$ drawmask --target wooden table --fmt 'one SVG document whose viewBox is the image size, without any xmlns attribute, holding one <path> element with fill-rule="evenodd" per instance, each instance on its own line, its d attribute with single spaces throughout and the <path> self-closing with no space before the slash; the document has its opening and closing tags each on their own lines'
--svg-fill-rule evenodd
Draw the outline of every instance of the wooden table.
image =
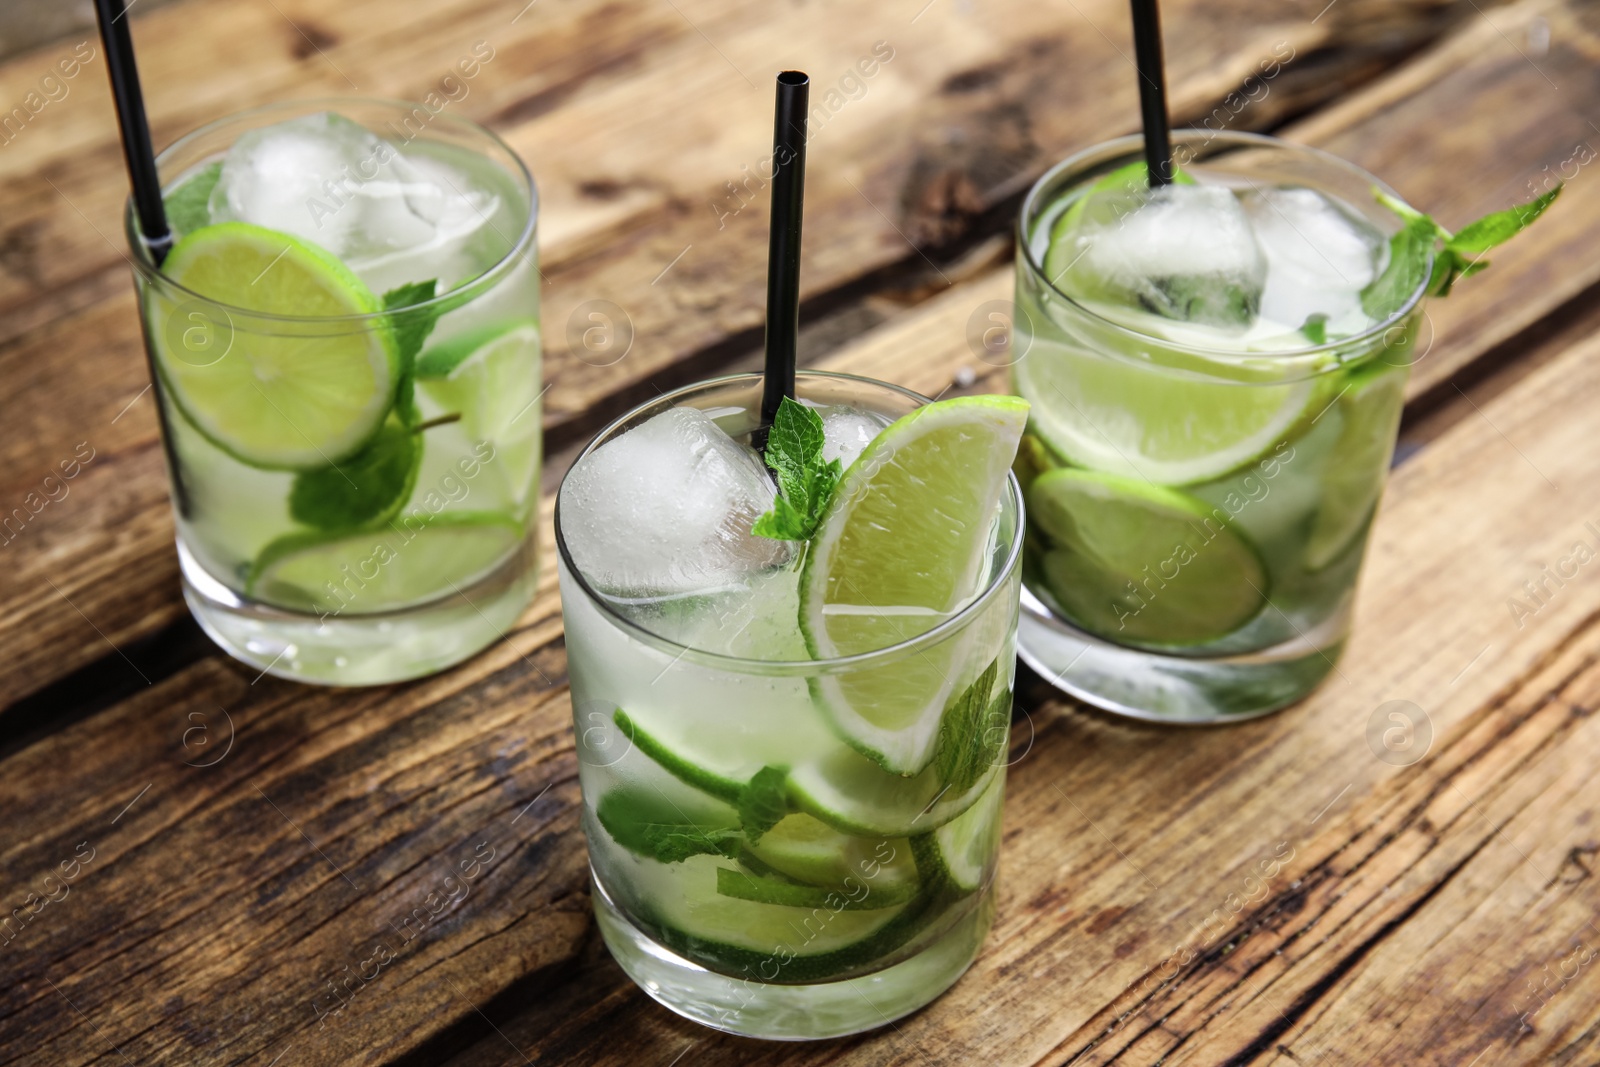
<svg viewBox="0 0 1600 1067">
<path fill-rule="evenodd" d="M 1176 120 L 1278 132 L 1353 159 L 1453 226 L 1526 197 L 1560 173 L 1570 182 L 1553 212 L 1431 311 L 1397 459 L 1362 583 L 1355 636 L 1335 676 L 1300 707 L 1231 729 L 1155 729 L 1095 715 L 1024 675 L 1014 722 L 998 923 L 974 969 L 935 1005 L 878 1033 L 810 1046 L 771 1046 L 695 1028 L 652 1003 L 609 960 L 591 920 L 558 598 L 549 565 L 537 601 L 506 639 L 470 664 L 416 684 L 348 693 L 304 688 L 232 664 L 199 635 L 180 601 L 164 473 L 117 214 L 126 188 L 97 40 L 77 77 L 0 148 L 0 515 L 24 517 L 0 534 L 0 892 L 0 1064 L 1081 1064 L 1594 1064 L 1600 1055 L 1599 821 L 1600 562 L 1547 578 L 1578 541 L 1600 548 L 1600 176 L 1600 4 L 1575 0 L 1167 0 L 1164 15 Z M 454 108 L 497 129 L 529 161 L 542 186 L 549 486 L 596 427 L 653 391 L 751 363 L 760 342 L 766 198 L 730 192 L 768 152 L 772 72 L 802 66 L 831 113 L 811 144 L 802 359 L 883 377 L 931 394 L 1005 388 L 965 339 L 973 313 L 1010 293 L 1010 224 L 1024 189 L 1052 161 L 1138 121 L 1123 0 L 812 0 L 790 3 L 708 0 L 183 0 L 132 16 L 158 144 L 221 114 L 272 99 L 345 92 L 422 97 L 480 40 L 494 53 Z M 331 984 L 370 970 L 375 945 L 473 851 L 494 856 L 471 889 L 327 1018 Z M 566 324 L 591 299 L 625 308 L 635 339 L 620 363 L 596 367 L 571 355 Z M 78 42 L 65 39 L 0 65 L 0 106 L 18 104 Z M 1415 702 L 1428 724 L 1396 752 L 1374 745 L 1387 700 Z M 870 78 L 850 74 L 876 47 L 890 52 Z M 76 458 L 76 477 L 45 482 Z"/>
</svg>

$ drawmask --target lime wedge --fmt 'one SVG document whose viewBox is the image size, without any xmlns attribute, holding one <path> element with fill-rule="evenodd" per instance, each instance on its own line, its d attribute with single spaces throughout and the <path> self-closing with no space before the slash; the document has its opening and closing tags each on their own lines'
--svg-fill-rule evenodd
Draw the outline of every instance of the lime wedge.
<svg viewBox="0 0 1600 1067">
<path fill-rule="evenodd" d="M 1383 366 L 1356 371 L 1336 405 L 1343 424 L 1322 481 L 1322 494 L 1306 550 L 1306 567 L 1314 571 L 1324 568 L 1343 555 L 1365 530 L 1383 487 L 1403 406 L 1408 368 Z"/>
<path fill-rule="evenodd" d="M 290 534 L 269 544 L 257 559 L 247 579 L 246 594 L 256 599 L 293 610 L 361 614 L 390 610 L 447 593 L 478 578 L 499 563 L 522 541 L 525 531 L 522 525 L 499 513 L 457 512 L 434 516 L 408 513 L 388 524 L 359 532 Z"/>
<path fill-rule="evenodd" d="M 1114 639 L 1170 646 L 1200 644 L 1225 636 L 1255 616 L 1266 602 L 1269 589 L 1267 571 L 1255 547 L 1202 502 L 1179 491 L 1115 475 L 1060 468 L 1037 477 L 1027 498 L 1030 521 L 1052 541 L 1040 565 L 1047 588 L 1067 615 L 1086 630 Z"/>
<path fill-rule="evenodd" d="M 985 396 L 954 399 L 924 406 L 883 429 L 846 471 L 822 525 L 810 545 L 801 578 L 800 624 L 811 654 L 819 659 L 884 649 L 923 633 L 953 615 L 980 590 L 999 502 L 1027 417 L 1028 403 L 1015 397 Z M 983 666 L 959 662 L 967 651 L 963 642 L 955 641 L 886 665 L 815 678 L 812 690 L 819 706 L 844 741 L 894 774 L 916 775 L 933 759 L 942 710 Z"/>
<path fill-rule="evenodd" d="M 352 325 L 307 328 L 302 324 L 271 329 L 228 322 L 224 313 L 211 305 L 182 306 L 156 288 L 147 297 L 147 320 L 156 362 L 168 390 L 194 426 L 223 449 L 249 465 L 279 469 L 306 469 L 334 464 L 361 449 L 379 428 L 392 404 L 399 373 L 398 357 L 388 328 Z M 363 315 L 381 311 L 381 304 L 357 276 L 329 253 L 312 244 L 256 225 L 232 222 L 202 227 L 178 241 L 161 270 L 176 282 L 217 302 L 268 314 L 310 317 Z"/>
<path fill-rule="evenodd" d="M 1211 480 L 1244 466 L 1269 451 L 1297 425 L 1320 394 L 1311 380 L 1279 384 L 1254 384 L 1208 381 L 1170 369 L 1136 364 L 1075 349 L 1069 350 L 1037 343 L 1014 368 L 1016 390 L 1032 402 L 1032 426 L 1056 452 L 1076 465 L 1164 485 L 1185 485 Z"/>
<path fill-rule="evenodd" d="M 501 470 L 505 471 L 515 500 L 520 503 L 529 495 L 540 460 L 542 425 L 536 403 L 539 397 L 540 340 L 539 323 L 531 318 L 497 323 L 461 335 L 428 349 L 416 363 L 416 378 L 424 393 L 447 412 L 461 412 L 463 428 L 470 439 L 491 441 Z"/>
<path fill-rule="evenodd" d="M 950 821 L 968 808 L 983 792 L 1001 768 L 995 766 L 980 781 L 962 793 L 941 780 L 936 768 L 930 768 L 909 778 L 885 772 L 877 763 L 852 751 L 840 749 L 831 756 L 790 769 L 789 796 L 794 806 L 843 833 L 861 836 L 895 838 L 928 832 Z"/>
<path fill-rule="evenodd" d="M 910 892 L 918 880 L 909 845 L 905 839 L 875 838 L 844 834 L 809 815 L 796 813 L 786 817 L 747 848 L 751 855 L 770 872 L 813 887 L 849 889 L 860 883 L 889 892 Z"/>
<path fill-rule="evenodd" d="M 980 888 L 986 874 L 990 869 L 999 843 L 1001 827 L 1000 813 L 1004 792 L 1004 775 L 995 775 L 985 793 L 962 814 L 935 832 L 935 840 L 948 882 L 959 890 L 970 892 Z"/>
</svg>

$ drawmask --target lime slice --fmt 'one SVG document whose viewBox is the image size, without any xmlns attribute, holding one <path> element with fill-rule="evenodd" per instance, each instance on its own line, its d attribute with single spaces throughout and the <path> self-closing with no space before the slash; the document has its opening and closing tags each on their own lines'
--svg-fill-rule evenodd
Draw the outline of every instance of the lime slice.
<svg viewBox="0 0 1600 1067">
<path fill-rule="evenodd" d="M 766 871 L 814 887 L 848 889 L 862 882 L 876 889 L 908 895 L 918 880 L 909 844 L 905 839 L 873 838 L 844 834 L 809 815 L 796 813 L 788 816 L 746 848 Z"/>
<path fill-rule="evenodd" d="M 1336 405 L 1343 424 L 1322 482 L 1322 494 L 1306 550 L 1306 567 L 1318 571 L 1340 558 L 1366 527 L 1384 485 L 1404 401 L 1407 367 L 1384 367 L 1355 372 Z"/>
<path fill-rule="evenodd" d="M 398 357 L 388 328 L 284 326 L 276 329 L 235 327 L 218 307 L 179 305 L 157 288 L 150 291 L 146 316 L 156 361 L 169 392 L 198 430 L 242 462 L 265 468 L 305 469 L 333 464 L 359 450 L 377 432 L 392 404 L 399 372 Z M 269 314 L 308 317 L 364 315 L 381 311 L 381 304 L 357 276 L 329 253 L 310 243 L 248 223 L 230 222 L 201 228 L 179 240 L 161 270 L 174 281 L 221 303 Z"/>
<path fill-rule="evenodd" d="M 522 541 L 525 531 L 522 525 L 499 513 L 457 512 L 434 516 L 409 513 L 386 525 L 362 531 L 336 534 L 298 533 L 279 538 L 264 549 L 249 573 L 245 590 L 252 598 L 293 610 L 361 614 L 388 610 L 451 592 L 453 588 L 468 584 L 498 564 Z"/>
<path fill-rule="evenodd" d="M 1053 541 L 1040 564 L 1047 587 L 1065 613 L 1087 630 L 1114 639 L 1164 645 L 1198 645 L 1225 636 L 1255 616 L 1266 602 L 1269 589 L 1266 569 L 1255 547 L 1202 502 L 1182 492 L 1115 475 L 1060 468 L 1037 478 L 1027 499 L 1030 520 Z"/>
<path fill-rule="evenodd" d="M 661 941 L 669 947 L 705 965 L 736 973 L 747 967 L 753 976 L 764 963 L 763 979 L 777 967 L 776 982 L 806 981 L 831 976 L 867 964 L 905 941 L 917 927 L 894 921 L 911 908 L 913 917 L 926 909 L 923 899 L 872 910 L 833 910 L 744 899 L 719 892 L 719 879 L 727 879 L 725 861 L 701 855 L 670 866 L 645 864 L 630 873 L 630 891 L 647 912 L 641 917 L 655 927 Z"/>
<path fill-rule="evenodd" d="M 745 783 L 703 768 L 690 759 L 684 758 L 639 725 L 620 707 L 613 712 L 613 721 L 626 741 L 682 782 L 730 805 L 737 806 L 744 789 Z"/>
<path fill-rule="evenodd" d="M 910 778 L 886 773 L 877 763 L 852 751 L 839 749 L 831 756 L 793 768 L 789 773 L 789 795 L 794 806 L 845 834 L 893 838 L 928 832 L 954 819 L 977 799 L 1001 768 L 995 767 L 967 791 L 959 792 L 942 781 L 935 767 Z"/>
<path fill-rule="evenodd" d="M 991 868 L 1000 837 L 1001 827 L 1000 815 L 1004 793 L 1004 775 L 996 775 L 982 796 L 958 817 L 935 832 L 935 842 L 949 882 L 959 890 L 970 892 L 980 888 L 986 874 Z"/>
<path fill-rule="evenodd" d="M 953 399 L 924 406 L 882 430 L 844 474 L 822 526 L 810 544 L 801 579 L 800 625 L 810 651 L 817 659 L 844 656 L 890 647 L 929 630 L 961 609 L 980 590 L 1000 497 L 1026 421 L 1028 404 L 1015 397 L 984 396 Z M 952 694 L 960 692 L 980 667 L 963 675 L 965 642 L 954 641 L 892 663 L 814 679 L 813 693 L 821 709 L 844 741 L 894 774 L 917 775 L 933 758 L 941 715 Z"/>
<path fill-rule="evenodd" d="M 916 895 L 916 883 L 880 887 L 857 881 L 849 887 L 827 888 L 760 876 L 745 871 L 724 867 L 717 871 L 717 892 L 722 895 L 755 902 L 807 909 L 871 911 L 904 905 Z"/>
<path fill-rule="evenodd" d="M 1091 353 L 1037 344 L 1014 368 L 1017 391 L 1032 403 L 1032 426 L 1055 451 L 1076 465 L 1164 485 L 1192 484 L 1217 478 L 1259 458 L 1296 427 L 1319 394 L 1312 380 L 1277 385 L 1207 381 L 1172 369 L 1140 365 Z"/>
<path fill-rule="evenodd" d="M 492 442 L 499 466 L 506 474 L 514 499 L 520 504 L 530 493 L 541 458 L 542 423 L 536 405 L 540 391 L 540 334 L 537 320 L 521 319 L 493 324 L 464 334 L 432 347 L 419 358 L 415 375 L 424 393 L 447 412 L 461 412 L 463 428 L 470 439 Z"/>
</svg>

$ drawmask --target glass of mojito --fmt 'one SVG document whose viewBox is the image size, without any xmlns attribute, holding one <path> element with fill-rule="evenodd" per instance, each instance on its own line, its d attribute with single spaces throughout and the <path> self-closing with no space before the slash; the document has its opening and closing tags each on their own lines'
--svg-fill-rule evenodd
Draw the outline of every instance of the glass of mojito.
<svg viewBox="0 0 1600 1067">
<path fill-rule="evenodd" d="M 184 594 L 204 630 L 234 657 L 277 675 L 335 685 L 376 684 L 431 673 L 470 656 L 504 633 L 531 597 L 536 577 L 533 535 L 541 451 L 539 293 L 535 246 L 536 192 L 526 168 L 500 139 L 465 119 L 400 102 L 339 99 L 270 106 L 226 118 L 181 138 L 157 158 L 175 244 L 158 267 L 127 212 L 139 303 L 168 459 Z"/>
<path fill-rule="evenodd" d="M 1212 721 L 1265 713 L 1300 699 L 1333 669 L 1348 632 L 1355 582 L 1391 458 L 1432 260 L 1433 237 L 1407 244 L 1405 207 L 1385 185 L 1357 167 L 1317 150 L 1250 134 L 1181 131 L 1175 135 L 1172 183 L 1150 189 L 1138 137 L 1112 141 L 1069 158 L 1042 177 L 1025 199 L 1019 226 L 1013 381 L 1033 407 L 1018 464 L 1029 510 L 1020 655 L 1045 678 L 1102 708 L 1159 720 Z"/>
<path fill-rule="evenodd" d="M 725 1031 L 770 1038 L 825 1038 L 876 1027 L 932 1001 L 967 969 L 990 925 L 1014 667 L 1022 537 L 1021 491 L 1009 473 L 1028 407 L 1015 397 L 970 397 L 935 403 L 892 385 L 846 375 L 803 372 L 768 432 L 759 429 L 762 376 L 740 375 L 691 385 L 632 410 L 601 433 L 570 468 L 557 499 L 556 536 L 586 831 L 600 928 L 616 960 L 652 996 L 684 1016 Z"/>
</svg>

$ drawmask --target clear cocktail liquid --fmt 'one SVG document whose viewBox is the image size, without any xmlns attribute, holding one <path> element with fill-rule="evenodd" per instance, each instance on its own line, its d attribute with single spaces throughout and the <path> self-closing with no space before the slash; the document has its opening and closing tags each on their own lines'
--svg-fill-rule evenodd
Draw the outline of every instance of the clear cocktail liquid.
<svg viewBox="0 0 1600 1067">
<path fill-rule="evenodd" d="M 1105 707 L 1151 718 L 1203 720 L 1261 713 L 1297 699 L 1332 669 L 1346 635 L 1353 590 L 1392 453 L 1419 315 L 1411 302 L 1399 316 L 1378 308 L 1369 292 L 1388 264 L 1388 237 L 1398 224 L 1347 164 L 1263 139 L 1238 138 L 1181 169 L 1176 183 L 1151 191 L 1141 165 L 1108 150 L 1093 166 L 1059 168 L 1037 186 L 1024 210 L 1017 285 L 1015 388 L 1033 407 L 1020 465 L 1029 516 L 1022 654 L 1055 683 Z"/>
<path fill-rule="evenodd" d="M 584 454 L 563 485 L 557 519 L 567 648 L 590 854 L 602 931 L 617 960 L 652 996 L 697 1022 L 748 1035 L 790 1039 L 835 1036 L 882 1025 L 934 999 L 966 969 L 991 923 L 1014 657 L 1017 515 L 1008 490 L 977 585 L 948 633 L 887 655 L 813 663 L 801 622 L 803 544 L 752 537 L 749 526 L 772 503 L 773 483 L 749 443 L 760 395 L 760 377 L 745 376 L 683 390 L 629 417 Z M 986 718 L 966 722 L 987 755 L 964 767 L 936 758 L 919 774 L 894 774 L 866 755 L 837 708 L 918 703 L 939 712 L 965 699 Z M 857 379 L 801 374 L 800 396 L 823 413 L 830 457 L 848 464 L 884 426 L 918 405 L 908 393 Z M 751 809 L 777 801 L 782 817 L 763 833 L 751 833 Z M 946 619 L 907 608 L 904 633 L 911 639 Z"/>
<path fill-rule="evenodd" d="M 541 443 L 538 275 L 532 240 L 532 188 L 515 157 L 477 128 L 442 115 L 418 131 L 419 110 L 359 101 L 331 111 L 268 109 L 199 131 L 162 155 L 168 205 L 180 242 L 168 264 L 184 256 L 183 238 L 246 222 L 330 252 L 386 314 L 337 318 L 251 314 L 252 290 L 272 285 L 285 268 L 271 263 L 241 293 L 186 292 L 149 273 L 141 277 L 140 293 L 167 437 L 186 596 L 208 632 L 238 657 L 284 675 L 335 684 L 366 684 L 425 674 L 464 658 L 505 632 L 531 594 L 534 572 L 530 527 L 537 505 Z M 329 362 L 363 346 L 400 353 L 404 330 L 425 319 L 432 327 L 395 380 L 326 374 Z M 325 406 L 366 401 L 370 389 L 371 429 L 334 441 L 317 429 Z"/>
</svg>

